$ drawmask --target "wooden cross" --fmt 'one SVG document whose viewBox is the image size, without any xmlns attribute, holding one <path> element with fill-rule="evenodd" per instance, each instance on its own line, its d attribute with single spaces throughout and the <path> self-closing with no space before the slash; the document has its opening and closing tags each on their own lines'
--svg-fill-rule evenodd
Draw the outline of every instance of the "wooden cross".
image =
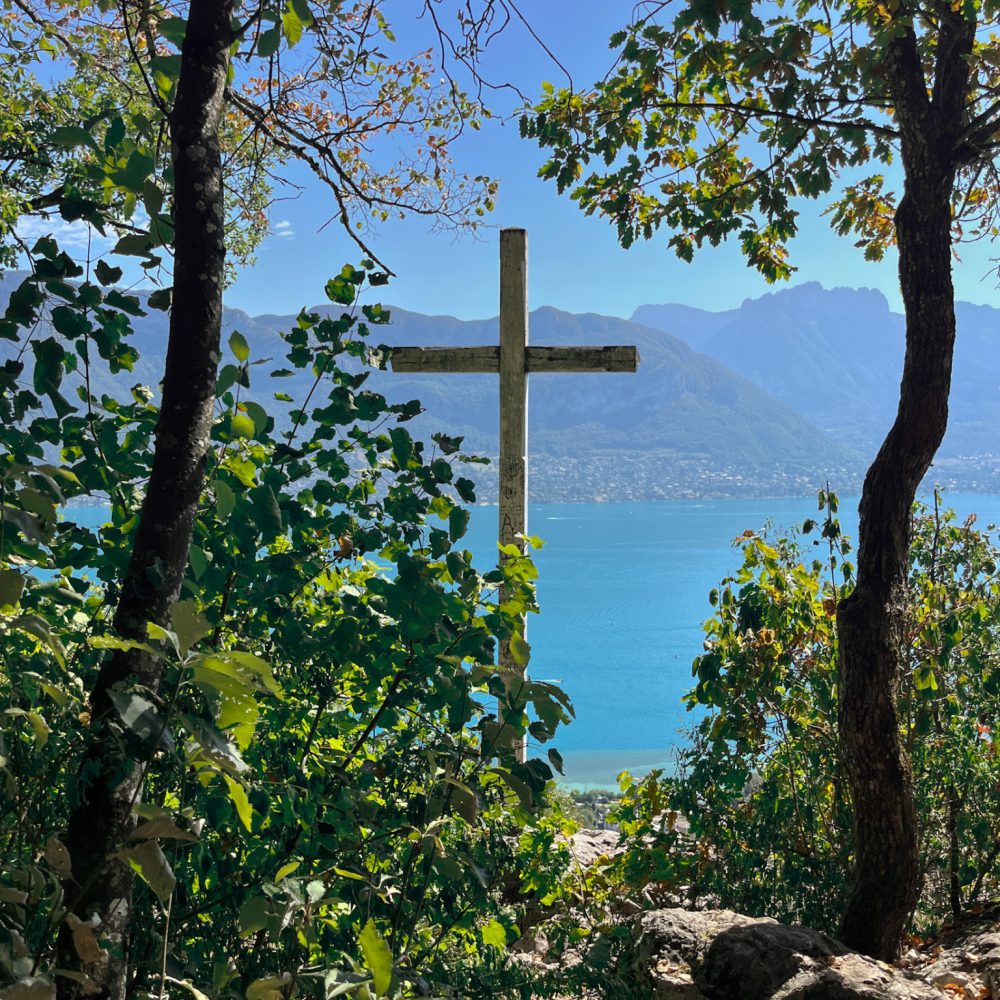
<svg viewBox="0 0 1000 1000">
<path fill-rule="evenodd" d="M 546 347 L 528 346 L 527 257 L 527 232 L 523 229 L 504 229 L 500 238 L 500 345 L 476 347 L 397 347 L 392 350 L 391 364 L 393 371 L 411 373 L 491 373 L 500 375 L 499 540 L 501 545 L 515 544 L 523 553 L 527 528 L 527 429 L 528 373 L 636 372 L 639 360 L 636 346 L 575 347 Z M 499 665 L 514 671 L 518 670 L 507 643 L 500 644 Z M 521 755 L 523 761 L 526 749 L 522 744 Z"/>
</svg>

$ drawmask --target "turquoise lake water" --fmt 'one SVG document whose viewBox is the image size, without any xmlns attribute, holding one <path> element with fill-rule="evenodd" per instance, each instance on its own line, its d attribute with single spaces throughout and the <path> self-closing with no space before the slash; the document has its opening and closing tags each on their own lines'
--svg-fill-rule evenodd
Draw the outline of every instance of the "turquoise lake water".
<svg viewBox="0 0 1000 1000">
<path fill-rule="evenodd" d="M 768 520 L 787 529 L 818 513 L 815 499 L 799 499 L 702 501 L 635 504 L 535 505 L 529 509 L 529 531 L 548 543 L 535 557 L 540 573 L 538 589 L 541 614 L 529 618 L 528 635 L 532 647 L 531 674 L 538 679 L 559 680 L 573 701 L 578 718 L 555 741 L 566 761 L 566 780 L 575 785 L 612 785 L 618 772 L 671 766 L 671 752 L 694 721 L 680 700 L 692 681 L 692 659 L 702 650 L 702 622 L 709 614 L 708 592 L 741 562 L 731 541 L 746 529 L 761 529 Z M 980 524 L 1000 520 L 1000 496 L 950 495 L 943 502 L 963 516 L 976 511 Z M 494 543 L 496 508 L 479 508 L 473 521 L 470 546 L 485 559 Z M 842 498 L 840 514 L 844 531 L 855 535 L 857 498 Z"/>
<path fill-rule="evenodd" d="M 710 611 L 707 595 L 741 561 L 731 542 L 746 529 L 760 530 L 768 520 L 785 529 L 817 516 L 815 499 L 698 501 L 634 504 L 531 505 L 528 531 L 547 543 L 535 556 L 540 574 L 538 586 L 541 614 L 529 618 L 528 637 L 532 647 L 531 675 L 537 679 L 558 681 L 573 701 L 577 718 L 555 741 L 565 760 L 566 781 L 576 786 L 611 786 L 622 769 L 640 772 L 656 766 L 671 767 L 671 754 L 693 721 L 680 699 L 691 683 L 691 661 L 702 650 L 702 623 Z M 496 561 L 496 507 L 475 509 L 467 542 L 484 569 Z M 977 512 L 981 525 L 1000 520 L 1000 496 L 953 495 L 943 499 L 962 516 Z M 841 521 L 846 534 L 856 530 L 856 498 L 841 498 Z M 102 514 L 95 509 L 75 513 L 94 524 Z"/>
</svg>

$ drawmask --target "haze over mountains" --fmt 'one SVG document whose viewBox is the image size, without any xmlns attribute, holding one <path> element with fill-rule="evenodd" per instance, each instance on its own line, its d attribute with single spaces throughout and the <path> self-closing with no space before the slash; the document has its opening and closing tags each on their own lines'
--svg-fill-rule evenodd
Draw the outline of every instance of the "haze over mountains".
<svg viewBox="0 0 1000 1000">
<path fill-rule="evenodd" d="M 830 436 L 868 457 L 873 456 L 894 418 L 903 357 L 905 329 L 903 315 L 891 312 L 884 296 L 874 289 L 825 289 L 813 282 L 745 301 L 739 309 L 715 314 L 673 305 L 641 306 L 631 319 L 675 335 L 745 377 L 796 410 Z M 968 483 L 976 482 L 975 466 L 993 467 L 984 457 L 1000 455 L 1000 309 L 960 302 L 956 304 L 958 331 L 952 387 L 949 428 L 936 463 L 941 474 L 949 477 L 962 464 Z"/>
<path fill-rule="evenodd" d="M 807 494 L 827 481 L 844 493 L 854 491 L 894 416 L 902 359 L 904 322 L 875 290 L 822 289 L 814 282 L 745 301 L 739 309 L 717 312 L 676 305 L 641 306 L 629 320 L 543 308 L 531 314 L 532 344 L 636 344 L 642 357 L 638 374 L 532 375 L 529 408 L 530 487 L 533 500 L 614 500 Z M 994 492 L 1000 483 L 1000 310 L 963 304 L 958 307 L 959 324 L 951 428 L 930 479 L 953 487 Z M 437 430 L 466 437 L 466 450 L 496 455 L 498 378 L 488 375 L 403 375 L 377 371 L 368 384 L 394 401 L 420 398 L 425 412 L 410 425 L 414 434 L 425 437 Z M 391 325 L 373 328 L 373 339 L 392 345 L 458 346 L 497 343 L 497 320 L 466 321 L 393 309 Z M 277 388 L 299 399 L 307 389 L 305 377 L 268 380 L 265 373 L 283 365 L 280 332 L 294 325 L 294 316 L 250 316 L 238 310 L 225 311 L 225 333 L 237 329 L 248 339 L 253 357 L 275 360 L 254 369 L 254 397 L 266 404 Z M 159 378 L 166 341 L 165 314 L 153 312 L 135 322 L 135 342 L 142 358 L 135 373 L 118 376 L 115 391 Z M 485 500 L 496 495 L 495 469 L 476 466 L 473 473 Z M 4 303 L 18 276 L 0 278 L 0 294 Z M 339 307 L 321 306 L 316 310 L 339 313 Z"/>
</svg>

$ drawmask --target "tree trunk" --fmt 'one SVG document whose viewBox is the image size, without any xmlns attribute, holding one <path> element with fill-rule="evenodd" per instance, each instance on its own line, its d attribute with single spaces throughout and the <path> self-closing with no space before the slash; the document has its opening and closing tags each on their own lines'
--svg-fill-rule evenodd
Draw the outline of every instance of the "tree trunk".
<svg viewBox="0 0 1000 1000">
<path fill-rule="evenodd" d="M 167 626 L 185 574 L 196 511 L 203 488 L 213 415 L 219 355 L 224 274 L 224 207 L 219 136 L 235 0 L 192 0 L 171 121 L 175 233 L 172 307 L 161 405 L 152 470 L 114 620 L 115 629 L 126 638 L 144 639 L 148 622 Z M 85 964 L 77 953 L 68 924 L 62 925 L 59 942 L 59 968 L 88 974 L 99 989 L 88 996 L 124 1000 L 127 990 L 129 931 L 133 877 L 130 867 L 110 857 L 131 830 L 133 805 L 140 799 L 146 763 L 132 758 L 125 749 L 110 694 L 115 687 L 143 686 L 156 693 L 163 673 L 158 660 L 135 650 L 114 653 L 104 664 L 91 697 L 91 733 L 84 761 L 70 794 L 73 804 L 67 842 L 74 874 L 64 884 L 66 908 L 85 922 L 95 915 L 102 921 L 96 935 L 110 948 L 106 959 Z M 79 983 L 61 975 L 57 981 L 60 1000 L 88 995 Z"/>
<path fill-rule="evenodd" d="M 865 479 L 861 502 L 856 588 L 838 607 L 839 669 L 839 729 L 841 753 L 854 802 L 855 870 L 839 933 L 844 944 L 886 961 L 896 961 L 920 891 L 919 843 L 912 774 L 901 740 L 896 697 L 902 666 L 902 630 L 906 606 L 912 507 L 917 489 L 946 432 L 955 334 L 954 293 L 952 278 L 951 203 L 969 87 L 969 60 L 976 28 L 957 11 L 945 8 L 940 15 L 930 93 L 921 52 L 912 26 L 900 24 L 889 41 L 884 69 L 899 129 L 905 186 L 895 219 L 901 292 L 906 316 L 906 348 L 897 417 Z"/>
</svg>

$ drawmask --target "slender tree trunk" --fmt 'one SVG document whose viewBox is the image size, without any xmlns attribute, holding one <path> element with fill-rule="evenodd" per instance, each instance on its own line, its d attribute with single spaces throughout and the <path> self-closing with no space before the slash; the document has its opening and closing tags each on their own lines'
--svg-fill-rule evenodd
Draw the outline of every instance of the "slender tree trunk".
<svg viewBox="0 0 1000 1000">
<path fill-rule="evenodd" d="M 943 15 L 933 93 L 929 95 L 913 30 L 893 41 L 887 68 L 900 128 L 905 188 L 896 216 L 900 285 L 906 313 L 906 348 L 897 417 L 866 477 L 861 501 L 856 589 L 838 607 L 839 655 L 839 725 L 842 756 L 853 799 L 856 855 L 854 877 L 838 936 L 848 945 L 889 962 L 898 958 L 905 930 L 920 893 L 918 834 L 911 771 L 901 739 L 896 697 L 902 666 L 902 630 L 906 604 L 912 508 L 915 494 L 946 431 L 955 333 L 954 296 L 951 272 L 951 196 L 955 178 L 956 138 L 960 131 L 968 80 L 964 56 L 971 48 L 972 33 L 960 15 Z"/>
<path fill-rule="evenodd" d="M 115 629 L 125 638 L 144 638 L 149 621 L 167 626 L 185 574 L 197 505 L 203 488 L 212 421 L 219 354 L 224 274 L 224 209 L 219 134 L 235 0 L 191 0 L 174 110 L 171 115 L 175 231 L 173 299 L 161 405 L 152 470 L 114 620 Z M 110 857 L 131 830 L 133 805 L 140 799 L 146 764 L 127 755 L 110 696 L 111 690 L 141 685 L 156 693 L 162 680 L 159 661 L 135 650 L 115 653 L 104 664 L 91 696 L 92 730 L 83 765 L 70 793 L 73 803 L 67 842 L 73 874 L 64 884 L 66 908 L 86 922 L 95 914 L 101 922 L 96 934 L 110 946 L 106 959 L 85 964 L 77 953 L 69 927 L 64 923 L 59 940 L 59 967 L 91 976 L 99 991 L 88 996 L 124 1000 L 127 990 L 129 933 L 133 876 L 128 866 Z M 88 995 L 77 981 L 61 976 L 58 981 L 60 1000 Z"/>
</svg>

